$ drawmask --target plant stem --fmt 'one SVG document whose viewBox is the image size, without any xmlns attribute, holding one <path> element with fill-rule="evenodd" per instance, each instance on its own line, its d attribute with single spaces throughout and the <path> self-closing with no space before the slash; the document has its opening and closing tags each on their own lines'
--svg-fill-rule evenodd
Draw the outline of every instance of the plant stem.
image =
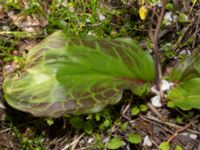
<svg viewBox="0 0 200 150">
<path fill-rule="evenodd" d="M 159 59 L 159 50 L 158 43 L 160 30 L 164 15 L 165 11 L 165 7 L 168 0 L 163 0 L 162 3 L 162 7 L 160 15 L 158 19 L 155 32 L 153 42 L 153 47 L 155 56 L 154 60 L 155 58 L 155 65 L 156 71 L 155 69 L 156 73 L 155 71 L 156 75 L 156 78 L 155 83 L 158 90 L 160 90 L 161 79 L 162 75 L 160 62 Z"/>
</svg>

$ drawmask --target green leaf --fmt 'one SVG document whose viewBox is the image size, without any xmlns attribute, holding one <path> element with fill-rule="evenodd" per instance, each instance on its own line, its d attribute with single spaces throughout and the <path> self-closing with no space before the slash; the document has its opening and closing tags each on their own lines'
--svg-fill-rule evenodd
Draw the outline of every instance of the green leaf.
<svg viewBox="0 0 200 150">
<path fill-rule="evenodd" d="M 139 114 L 140 110 L 137 106 L 136 106 L 132 108 L 131 112 L 132 116 L 135 116 Z"/>
<path fill-rule="evenodd" d="M 110 126 L 110 120 L 106 119 L 103 123 L 103 126 L 107 128 L 108 127 Z"/>
<path fill-rule="evenodd" d="M 196 48 L 198 49 L 193 50 L 193 52 L 191 56 L 190 56 L 186 59 L 179 63 L 174 67 L 172 72 L 170 76 L 170 79 L 173 81 L 177 81 L 182 82 L 187 81 L 193 78 L 200 77 L 200 47 Z"/>
<path fill-rule="evenodd" d="M 54 120 L 51 118 L 47 118 L 46 121 L 49 126 L 53 125 L 54 124 Z"/>
<path fill-rule="evenodd" d="M 174 8 L 173 4 L 171 3 L 167 3 L 166 5 L 166 9 L 169 10 L 173 10 Z"/>
<path fill-rule="evenodd" d="M 141 104 L 140 106 L 140 110 L 143 112 L 147 111 L 148 109 L 147 105 Z"/>
<path fill-rule="evenodd" d="M 73 127 L 77 129 L 79 129 L 83 128 L 84 122 L 83 120 L 78 117 L 73 117 L 71 118 L 70 119 L 70 123 L 72 126 Z"/>
<path fill-rule="evenodd" d="M 181 146 L 180 145 L 176 145 L 176 146 L 175 150 L 183 150 Z"/>
<path fill-rule="evenodd" d="M 140 135 L 134 133 L 131 133 L 128 135 L 128 139 L 127 139 L 130 143 L 134 144 L 138 144 L 141 143 L 142 139 Z"/>
<path fill-rule="evenodd" d="M 101 123 L 100 127 L 99 125 L 100 130 L 104 130 L 106 128 L 110 127 L 110 126 L 112 122 L 111 120 L 107 119 L 105 119 L 103 123 Z"/>
<path fill-rule="evenodd" d="M 169 91 L 167 96 L 175 105 L 184 110 L 189 110 L 193 108 L 200 109 L 200 100 L 199 102 L 200 96 L 200 92 L 199 94 L 200 88 L 200 78 L 193 78 L 193 79 L 183 82 L 182 82 L 174 88 Z"/>
<path fill-rule="evenodd" d="M 108 149 L 117 149 L 121 147 L 123 143 L 123 142 L 119 137 L 115 137 L 111 139 L 108 144 Z"/>
<path fill-rule="evenodd" d="M 101 138 L 100 134 L 96 133 L 95 136 L 95 144 L 98 148 L 103 149 L 104 147 L 104 145 Z"/>
<path fill-rule="evenodd" d="M 57 31 L 39 44 L 30 50 L 27 56 L 24 70 L 17 74 L 8 75 L 5 79 L 3 85 L 6 101 L 13 107 L 22 111 L 29 112 L 36 116 L 41 116 L 60 117 L 67 113 L 78 114 L 96 113 L 100 111 L 106 106 L 115 104 L 121 100 L 123 90 L 129 89 L 134 93 L 138 95 L 142 95 L 149 91 L 155 77 L 154 63 L 152 57 L 144 51 L 133 41 L 127 38 L 121 38 L 113 40 L 75 37 L 67 35 L 61 31 Z"/>
<path fill-rule="evenodd" d="M 100 121 L 101 118 L 99 113 L 98 112 L 95 116 L 96 121 Z"/>
<path fill-rule="evenodd" d="M 176 117 L 176 121 L 178 124 L 182 124 L 183 122 L 183 117 Z"/>
<path fill-rule="evenodd" d="M 90 121 L 88 121 L 83 124 L 83 128 L 86 133 L 91 134 L 93 131 L 93 126 Z"/>
<path fill-rule="evenodd" d="M 122 131 L 124 131 L 125 132 L 128 126 L 128 122 L 123 123 L 121 126 L 120 126 Z"/>
<path fill-rule="evenodd" d="M 168 103 L 167 101 L 167 107 L 172 108 L 174 108 L 175 104 L 173 102 L 169 101 Z"/>
<path fill-rule="evenodd" d="M 178 21 L 182 23 L 184 23 L 188 21 L 188 16 L 186 14 L 182 13 L 180 13 L 178 17 Z"/>
<path fill-rule="evenodd" d="M 163 142 L 159 145 L 159 149 L 162 150 L 170 150 L 170 147 L 168 142 Z"/>
</svg>

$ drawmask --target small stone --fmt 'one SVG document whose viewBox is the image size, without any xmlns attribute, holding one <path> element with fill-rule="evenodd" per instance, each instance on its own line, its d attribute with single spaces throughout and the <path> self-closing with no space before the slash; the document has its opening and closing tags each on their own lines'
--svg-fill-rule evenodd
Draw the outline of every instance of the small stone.
<svg viewBox="0 0 200 150">
<path fill-rule="evenodd" d="M 196 138 L 197 140 L 197 135 L 195 134 L 189 134 L 189 136 L 190 138 L 195 140 Z"/>
<path fill-rule="evenodd" d="M 3 102 L 2 104 L 0 100 L 0 109 L 6 109 L 6 108 L 3 104 Z"/>
<path fill-rule="evenodd" d="M 157 95 L 153 97 L 152 96 L 151 101 L 153 106 L 158 108 L 161 107 L 162 107 L 161 100 L 161 99 L 160 95 Z"/>
<path fill-rule="evenodd" d="M 183 55 L 187 55 L 190 56 L 191 55 L 191 51 L 189 50 L 184 50 L 186 49 L 182 50 L 179 54 Z"/>
<path fill-rule="evenodd" d="M 100 21 L 106 20 L 105 19 L 106 17 L 100 13 L 98 15 Z"/>
<path fill-rule="evenodd" d="M 166 80 L 162 80 L 161 83 L 161 89 L 162 91 L 166 91 L 170 89 L 170 82 L 169 82 Z"/>
<path fill-rule="evenodd" d="M 94 140 L 94 138 L 89 138 L 88 141 L 88 143 L 92 143 Z"/>
<path fill-rule="evenodd" d="M 172 14 L 171 12 L 166 12 L 164 16 L 164 19 L 169 22 L 172 22 L 173 21 Z"/>
<path fill-rule="evenodd" d="M 107 137 L 103 139 L 103 143 L 108 143 L 108 142 L 110 139 L 111 138 Z"/>
<path fill-rule="evenodd" d="M 184 132 L 179 135 L 187 136 L 190 134 L 186 132 Z"/>
<path fill-rule="evenodd" d="M 150 146 L 152 146 L 152 142 L 149 136 L 148 135 L 144 137 L 143 147 L 144 146 L 152 147 Z"/>
</svg>

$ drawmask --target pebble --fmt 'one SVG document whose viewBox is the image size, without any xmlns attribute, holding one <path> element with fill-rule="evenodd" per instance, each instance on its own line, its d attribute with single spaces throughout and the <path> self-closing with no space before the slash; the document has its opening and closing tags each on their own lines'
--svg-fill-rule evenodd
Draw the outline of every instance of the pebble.
<svg viewBox="0 0 200 150">
<path fill-rule="evenodd" d="M 153 106 L 158 108 L 161 107 L 162 107 L 161 99 L 160 95 L 157 95 L 151 98 L 151 102 Z"/>
<path fill-rule="evenodd" d="M 189 136 L 190 138 L 195 140 L 196 138 L 197 140 L 197 135 L 195 134 L 189 134 Z"/>
<path fill-rule="evenodd" d="M 182 50 L 179 54 L 186 55 L 190 56 L 191 55 L 191 51 L 189 50 L 184 50 L 186 49 Z"/>
<path fill-rule="evenodd" d="M 106 19 L 106 17 L 100 13 L 98 15 L 100 21 L 102 21 Z"/>
<path fill-rule="evenodd" d="M 143 147 L 144 146 L 152 147 L 150 146 L 152 146 L 152 142 L 149 136 L 148 135 L 144 137 Z"/>
<path fill-rule="evenodd" d="M 6 108 L 3 104 L 3 102 L 2 104 L 0 100 L 0 109 L 6 109 Z"/>
<path fill-rule="evenodd" d="M 163 79 L 161 82 L 161 89 L 162 91 L 166 91 L 170 89 L 170 82 L 168 82 L 168 81 Z"/>
<path fill-rule="evenodd" d="M 186 136 L 190 135 L 188 134 L 190 133 L 184 132 L 182 133 L 181 134 L 181 135 Z"/>
<path fill-rule="evenodd" d="M 92 143 L 94 140 L 94 138 L 89 138 L 88 141 L 88 143 Z"/>
<path fill-rule="evenodd" d="M 172 22 L 173 21 L 172 14 L 171 12 L 166 12 L 164 16 L 164 19 L 168 21 L 168 22 Z"/>
<path fill-rule="evenodd" d="M 111 138 L 107 137 L 103 139 L 103 143 L 108 143 L 108 142 L 110 139 Z"/>
</svg>

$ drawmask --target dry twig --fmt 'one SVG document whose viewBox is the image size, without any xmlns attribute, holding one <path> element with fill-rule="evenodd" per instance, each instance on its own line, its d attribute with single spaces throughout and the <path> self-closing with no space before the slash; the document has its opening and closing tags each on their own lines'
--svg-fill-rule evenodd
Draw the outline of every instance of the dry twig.
<svg viewBox="0 0 200 150">
<path fill-rule="evenodd" d="M 176 131 L 171 137 L 167 140 L 169 144 L 180 132 L 181 132 L 185 130 L 191 126 L 192 122 L 191 120 L 191 122 L 184 126 L 185 127 L 180 128 L 177 130 Z"/>
<path fill-rule="evenodd" d="M 184 128 L 183 126 L 179 126 L 179 125 L 168 122 L 164 122 L 152 116 L 143 116 L 143 118 L 147 119 L 145 120 L 150 120 L 161 123 L 162 124 L 166 125 L 170 127 L 179 128 L 179 129 Z M 200 135 L 200 132 L 196 131 L 195 131 L 191 129 L 186 128 L 185 130 L 196 134 Z"/>
<path fill-rule="evenodd" d="M 84 132 L 83 134 L 82 134 L 71 143 L 67 145 L 63 148 L 62 149 L 62 150 L 66 150 L 70 147 L 72 146 L 72 148 L 70 149 L 74 150 L 76 146 L 79 141 L 85 134 Z"/>
<path fill-rule="evenodd" d="M 157 109 L 149 102 L 147 104 L 148 107 L 156 116 L 157 117 L 160 119 L 164 119 L 163 118 Z"/>
</svg>

